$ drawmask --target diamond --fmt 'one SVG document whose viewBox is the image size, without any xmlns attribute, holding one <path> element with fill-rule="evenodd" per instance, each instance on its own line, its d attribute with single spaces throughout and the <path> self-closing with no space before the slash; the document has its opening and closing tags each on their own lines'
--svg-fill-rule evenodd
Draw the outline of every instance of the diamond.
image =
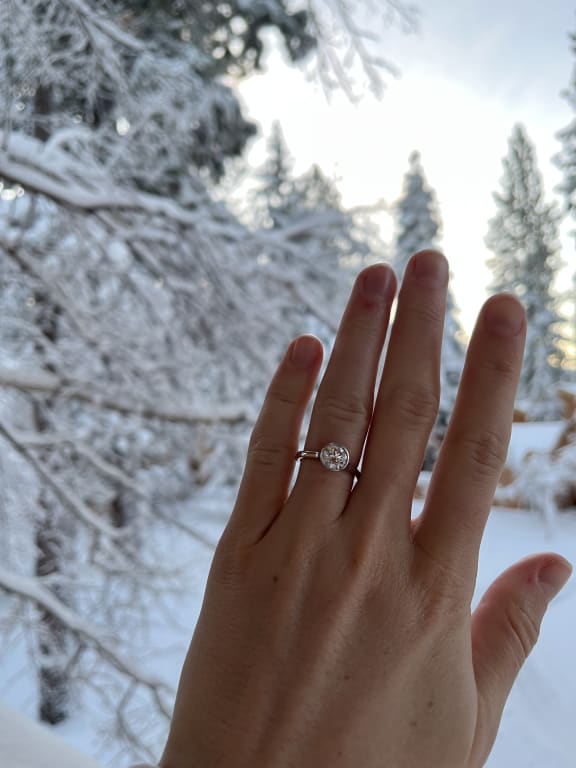
<svg viewBox="0 0 576 768">
<path fill-rule="evenodd" d="M 338 445 L 334 443 L 330 443 L 321 449 L 319 457 L 321 462 L 324 467 L 331 471 L 341 471 L 347 468 L 350 459 L 348 450 L 344 447 Z"/>
</svg>

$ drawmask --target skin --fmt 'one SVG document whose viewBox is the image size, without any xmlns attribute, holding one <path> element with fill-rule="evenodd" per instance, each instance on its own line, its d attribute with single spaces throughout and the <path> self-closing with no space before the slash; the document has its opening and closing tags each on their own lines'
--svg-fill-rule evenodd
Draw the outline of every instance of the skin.
<svg viewBox="0 0 576 768">
<path fill-rule="evenodd" d="M 306 335 L 292 342 L 271 383 L 251 439 L 238 499 L 214 556 L 201 613 L 183 669 L 170 732 L 160 768 L 476 768 L 484 764 L 495 739 L 502 711 L 517 673 L 535 643 L 547 605 L 569 577 L 572 568 L 559 554 L 537 554 L 518 563 L 500 575 L 471 615 L 479 546 L 507 449 L 526 329 L 523 307 L 510 295 L 493 296 L 482 308 L 469 347 L 456 405 L 420 518 L 411 521 L 412 497 L 439 401 L 439 363 L 448 278 L 448 262 L 436 251 L 421 251 L 408 264 L 381 380 L 375 395 L 377 373 L 397 282 L 386 265 L 373 265 L 358 275 L 315 401 L 305 448 L 316 451 L 331 440 L 348 447 L 355 467 L 363 454 L 362 477 L 354 487 L 351 472 L 330 473 L 316 460 L 302 460 L 295 485 L 290 489 L 301 425 L 321 365 L 322 349 L 318 339 Z"/>
</svg>

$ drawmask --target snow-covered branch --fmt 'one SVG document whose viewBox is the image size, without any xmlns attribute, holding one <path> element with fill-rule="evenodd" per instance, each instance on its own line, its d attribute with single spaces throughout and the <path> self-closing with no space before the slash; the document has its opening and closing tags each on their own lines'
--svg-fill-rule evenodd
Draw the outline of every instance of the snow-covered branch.
<svg viewBox="0 0 576 768">
<path fill-rule="evenodd" d="M 175 224 L 196 225 L 198 217 L 169 200 L 144 193 L 127 190 L 111 184 L 110 179 L 102 175 L 99 181 L 92 175 L 85 177 L 82 161 L 75 160 L 67 153 L 55 147 L 49 152 L 45 151 L 43 143 L 27 136 L 10 134 L 8 148 L 0 153 L 0 176 L 24 187 L 27 191 L 39 194 L 69 208 L 93 212 L 103 209 L 122 211 L 140 210 L 149 214 L 158 214 L 173 220 Z M 4 137 L 0 131 L 0 141 Z"/>
<path fill-rule="evenodd" d="M 84 21 L 86 23 L 94 26 L 112 40 L 134 51 L 143 51 L 146 47 L 144 43 L 120 28 L 106 17 L 96 12 L 82 0 L 60 0 L 61 3 L 80 14 Z"/>
<path fill-rule="evenodd" d="M 96 451 L 88 445 L 76 438 L 73 433 L 68 434 L 27 432 L 11 429 L 11 437 L 20 445 L 27 448 L 41 448 L 59 446 L 65 446 L 72 449 L 74 453 L 84 458 L 91 464 L 104 476 L 138 496 L 147 498 L 147 493 L 141 486 L 123 471 L 105 459 Z"/>
<path fill-rule="evenodd" d="M 84 619 L 70 609 L 36 580 L 22 575 L 17 575 L 0 565 L 0 589 L 32 603 L 53 615 L 64 626 L 87 644 L 95 649 L 101 657 L 121 673 L 139 685 L 143 686 L 152 692 L 162 714 L 169 719 L 171 715 L 170 709 L 163 697 L 172 697 L 174 692 L 171 687 L 159 678 L 148 675 L 138 668 L 132 661 L 117 650 L 112 640 L 107 638 L 103 630 Z"/>
<path fill-rule="evenodd" d="M 85 503 L 80 496 L 71 489 L 66 487 L 60 479 L 49 472 L 36 457 L 32 455 L 30 451 L 14 437 L 6 425 L 0 422 L 0 433 L 16 452 L 26 460 L 38 474 L 44 483 L 50 488 L 63 504 L 67 508 L 83 523 L 96 532 L 102 534 L 112 541 L 126 539 L 129 531 L 123 528 L 115 528 L 98 517 Z"/>
<path fill-rule="evenodd" d="M 385 86 L 386 75 L 399 77 L 399 70 L 392 62 L 381 55 L 381 40 L 384 29 L 394 25 L 406 33 L 413 33 L 418 29 L 419 11 L 417 7 L 402 0 L 369 0 L 362 2 L 351 0 L 308 0 L 307 7 L 314 36 L 318 42 L 314 63 L 323 86 L 328 93 L 335 86 L 341 88 L 352 101 L 358 100 L 359 89 L 357 83 L 360 74 L 364 74 L 372 91 L 377 97 L 381 96 Z"/>
<path fill-rule="evenodd" d="M 184 408 L 169 409 L 142 402 L 131 402 L 127 399 L 112 398 L 104 392 L 94 388 L 90 383 L 64 380 L 43 371 L 36 371 L 0 368 L 0 385 L 25 391 L 49 393 L 69 399 L 79 400 L 101 409 L 114 411 L 121 414 L 137 416 L 143 419 L 152 419 L 165 422 L 185 424 L 230 423 L 247 422 L 254 421 L 254 409 L 247 404 L 237 403 L 229 403 L 195 405 L 194 409 Z"/>
</svg>

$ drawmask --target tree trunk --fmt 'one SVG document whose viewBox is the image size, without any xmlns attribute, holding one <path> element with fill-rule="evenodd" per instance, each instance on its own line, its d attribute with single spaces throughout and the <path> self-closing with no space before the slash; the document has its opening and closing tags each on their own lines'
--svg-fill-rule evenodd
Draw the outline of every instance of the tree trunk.
<svg viewBox="0 0 576 768">
<path fill-rule="evenodd" d="M 71 638 L 65 626 L 48 611 L 39 610 L 37 631 L 39 703 L 39 719 L 53 725 L 67 719 L 69 712 L 69 676 L 68 663 Z M 66 554 L 68 532 L 58 501 L 43 487 L 39 494 L 37 515 L 34 534 L 36 548 L 35 575 L 39 578 L 61 574 Z M 51 305 L 42 292 L 36 291 L 35 296 L 38 313 L 36 322 L 43 335 L 53 342 L 57 339 L 59 311 Z M 51 427 L 46 413 L 51 405 L 40 398 L 33 404 L 34 428 L 40 434 Z M 49 587 L 53 594 L 66 604 L 69 600 L 62 587 L 56 584 Z"/>
<path fill-rule="evenodd" d="M 41 609 L 37 631 L 39 662 L 38 672 L 39 680 L 39 716 L 41 721 L 54 725 L 66 719 L 69 713 L 69 681 L 66 663 L 69 655 L 69 639 L 67 629 L 50 613 Z M 35 575 L 40 578 L 61 573 L 60 565 L 64 551 L 64 533 L 58 525 L 58 510 L 54 502 L 45 491 L 41 491 L 39 502 L 39 513 L 35 533 L 36 554 Z M 50 589 L 59 599 L 66 601 L 63 590 L 56 585 Z"/>
</svg>

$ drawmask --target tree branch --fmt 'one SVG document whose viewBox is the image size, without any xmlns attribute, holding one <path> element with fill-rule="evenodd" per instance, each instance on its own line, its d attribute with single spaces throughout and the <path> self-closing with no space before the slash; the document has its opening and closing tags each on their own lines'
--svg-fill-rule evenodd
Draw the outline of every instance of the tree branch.
<svg viewBox="0 0 576 768">
<path fill-rule="evenodd" d="M 15 574 L 0 566 L 0 588 L 20 598 L 30 601 L 56 618 L 77 637 L 93 648 L 118 671 L 132 679 L 138 684 L 150 690 L 162 713 L 168 720 L 172 715 L 162 698 L 162 693 L 171 697 L 175 694 L 173 689 L 161 679 L 142 673 L 131 661 L 116 650 L 113 645 L 102 634 L 99 628 L 84 620 L 71 610 L 51 592 L 29 577 Z"/>
<path fill-rule="evenodd" d="M 202 424 L 223 423 L 234 424 L 254 421 L 255 415 L 251 407 L 246 404 L 220 403 L 210 403 L 190 410 L 184 408 L 168 409 L 146 403 L 132 403 L 120 398 L 114 398 L 94 388 L 86 382 L 67 381 L 41 370 L 24 370 L 0 368 L 0 385 L 28 392 L 41 392 L 73 400 L 80 400 L 101 409 L 114 411 L 125 415 L 174 423 L 198 425 Z"/>
</svg>

